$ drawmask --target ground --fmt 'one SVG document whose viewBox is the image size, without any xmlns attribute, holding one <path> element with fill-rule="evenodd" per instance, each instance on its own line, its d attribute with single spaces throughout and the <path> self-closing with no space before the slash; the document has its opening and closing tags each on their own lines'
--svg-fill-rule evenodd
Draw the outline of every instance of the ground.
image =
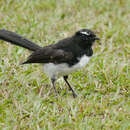
<svg viewBox="0 0 130 130">
<path fill-rule="evenodd" d="M 66 85 L 63 81 L 62 78 L 57 81 L 57 89 L 60 94 L 56 97 L 54 91 L 51 87 L 49 79 L 42 71 L 42 66 L 37 64 L 27 65 L 20 65 L 27 57 L 30 53 L 28 50 L 0 41 L 0 129 L 5 130 L 17 130 L 21 129 L 32 130 L 41 129 L 50 130 L 54 129 L 71 130 L 126 130 L 130 129 L 130 103 L 128 98 L 130 97 L 130 88 L 128 80 L 130 54 L 128 53 L 130 50 L 130 30 L 128 24 L 130 23 L 129 18 L 129 10 L 130 4 L 129 0 L 75 0 L 22 0 L 0 0 L 0 30 L 2 28 L 13 31 L 33 41 L 42 46 L 56 43 L 60 39 L 64 38 L 71 35 L 76 31 L 82 28 L 88 28 L 95 31 L 97 35 L 101 40 L 100 42 L 96 42 L 93 49 L 94 51 L 94 56 L 86 67 L 70 75 L 69 80 L 78 95 L 77 99 L 72 97 L 72 93 L 68 90 Z"/>
</svg>

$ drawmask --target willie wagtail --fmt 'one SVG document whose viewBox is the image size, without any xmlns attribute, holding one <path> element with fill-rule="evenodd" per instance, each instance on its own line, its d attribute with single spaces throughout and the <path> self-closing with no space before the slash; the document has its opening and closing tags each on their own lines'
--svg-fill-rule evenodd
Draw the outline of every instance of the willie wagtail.
<svg viewBox="0 0 130 130">
<path fill-rule="evenodd" d="M 50 77 L 53 87 L 56 93 L 55 83 L 56 79 L 61 76 L 63 76 L 64 81 L 65 81 L 69 88 L 72 92 L 73 96 L 76 97 L 76 94 L 69 83 L 67 79 L 68 79 L 68 75 L 76 70 L 81 68 L 85 66 L 89 61 L 91 58 L 93 54 L 92 46 L 95 41 L 95 40 L 99 40 L 99 39 L 95 34 L 94 32 L 88 29 L 82 29 L 78 31 L 73 35 L 72 36 L 59 41 L 55 44 L 49 45 L 50 46 L 41 47 L 19 35 L 13 32 L 2 29 L 1 31 L 0 29 L 0 39 L 11 43 L 12 44 L 26 48 L 32 51 L 33 51 L 31 55 L 28 58 L 23 64 L 37 63 L 41 63 L 43 64 L 44 72 Z"/>
</svg>

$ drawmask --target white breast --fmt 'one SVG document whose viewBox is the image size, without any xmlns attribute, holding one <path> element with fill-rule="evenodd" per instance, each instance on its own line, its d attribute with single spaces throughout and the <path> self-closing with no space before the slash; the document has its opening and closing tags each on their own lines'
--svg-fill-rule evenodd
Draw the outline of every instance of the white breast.
<svg viewBox="0 0 130 130">
<path fill-rule="evenodd" d="M 59 64 L 57 65 L 52 63 L 44 64 L 43 68 L 45 73 L 50 77 L 57 76 L 63 76 L 67 74 L 71 73 L 77 70 L 82 68 L 83 67 L 88 63 L 91 58 L 92 57 L 89 57 L 85 55 L 84 55 L 80 58 L 78 58 L 79 62 L 76 64 L 70 67 L 65 63 Z"/>
</svg>

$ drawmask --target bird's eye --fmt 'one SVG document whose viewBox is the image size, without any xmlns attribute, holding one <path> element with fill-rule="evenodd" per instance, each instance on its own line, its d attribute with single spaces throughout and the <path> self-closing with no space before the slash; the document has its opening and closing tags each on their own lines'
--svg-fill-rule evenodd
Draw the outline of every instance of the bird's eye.
<svg viewBox="0 0 130 130">
<path fill-rule="evenodd" d="M 82 32 L 80 33 L 88 36 L 91 34 L 87 32 Z"/>
</svg>

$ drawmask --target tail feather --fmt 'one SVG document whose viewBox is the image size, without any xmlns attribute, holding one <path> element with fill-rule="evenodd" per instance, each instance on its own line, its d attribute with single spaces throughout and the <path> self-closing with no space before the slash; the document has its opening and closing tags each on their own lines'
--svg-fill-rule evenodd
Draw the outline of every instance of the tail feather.
<svg viewBox="0 0 130 130">
<path fill-rule="evenodd" d="M 35 51 L 42 48 L 43 47 L 41 47 L 38 45 L 37 45 L 31 41 L 26 39 L 23 37 L 13 32 L 6 30 L 2 29 L 1 31 L 0 29 L 0 39 L 11 43 L 11 44 L 15 44 L 15 45 L 23 47 L 32 51 Z"/>
</svg>

